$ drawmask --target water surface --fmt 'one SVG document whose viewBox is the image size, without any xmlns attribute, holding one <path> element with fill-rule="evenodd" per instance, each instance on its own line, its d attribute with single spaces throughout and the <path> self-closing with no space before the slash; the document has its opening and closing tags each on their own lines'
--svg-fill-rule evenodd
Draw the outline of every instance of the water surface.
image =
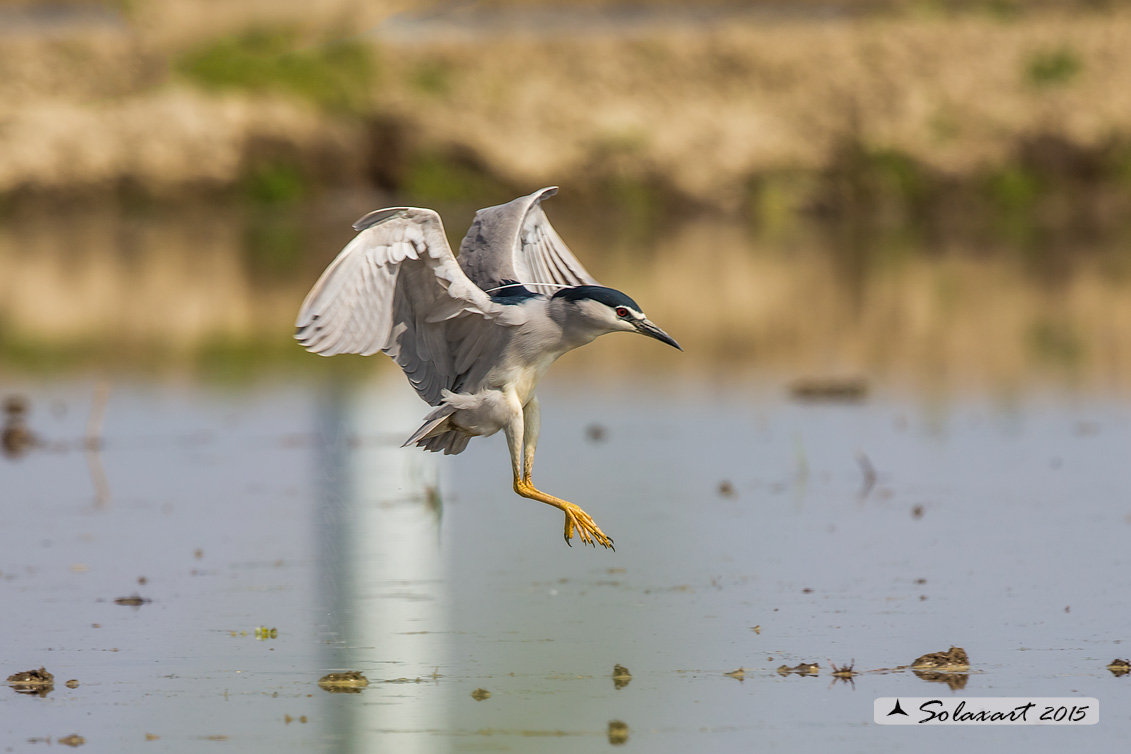
<svg viewBox="0 0 1131 754">
<path fill-rule="evenodd" d="M 1114 657 L 1125 657 L 1131 491 L 1124 464 L 1131 437 L 1131 409 L 1118 398 L 1034 389 L 1004 399 L 975 394 L 936 396 L 880 386 L 857 404 L 797 403 L 778 380 L 729 385 L 703 379 L 583 380 L 565 363 L 542 387 L 544 429 L 534 478 L 543 488 L 581 504 L 616 541 L 616 553 L 563 544 L 558 512 L 512 494 L 503 438 L 476 440 L 462 456 L 445 458 L 397 447 L 426 409 L 391 369 L 355 384 L 266 378 L 241 386 L 112 379 L 100 453 L 86 454 L 80 445 L 95 386 L 93 379 L 10 380 L 5 389 L 29 397 L 29 424 L 48 444 L 1 464 L 0 633 L 9 673 L 45 666 L 57 680 L 46 697 L 0 693 L 0 732 L 17 751 L 30 739 L 80 734 L 96 751 L 191 750 L 207 745 L 243 751 L 578 751 L 617 745 L 658 752 L 829 749 L 853 751 L 1112 750 L 1131 733 L 1131 684 L 1104 669 Z M 1093 696 L 1101 700 L 1101 723 L 1087 728 L 890 729 L 871 723 L 873 697 L 948 695 Z M 904 671 L 871 673 L 953 645 L 967 649 L 973 666 L 959 692 Z M 334 670 L 361 670 L 372 683 L 360 694 L 329 694 L 315 682 Z M 778 666 L 818 662 L 817 677 L 780 676 Z M 830 662 L 864 671 L 850 683 L 832 679 Z M 630 669 L 632 680 L 619 690 L 611 677 L 615 663 Z M 134 594 L 153 601 L 132 608 L 113 601 Z M 627 741 L 609 734 L 611 721 L 627 725 Z M 105 475 L 101 499 L 92 468 Z"/>
</svg>

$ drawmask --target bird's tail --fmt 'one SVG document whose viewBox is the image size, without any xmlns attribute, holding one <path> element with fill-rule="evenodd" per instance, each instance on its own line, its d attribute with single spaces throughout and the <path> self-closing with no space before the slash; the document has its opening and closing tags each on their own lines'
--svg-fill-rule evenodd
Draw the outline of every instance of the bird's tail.
<svg viewBox="0 0 1131 754">
<path fill-rule="evenodd" d="M 414 444 L 433 452 L 442 451 L 446 454 L 458 454 L 466 448 L 471 436 L 461 431 L 451 428 L 449 418 L 458 408 L 445 404 L 432 411 L 422 425 L 401 447 L 406 447 Z"/>
</svg>

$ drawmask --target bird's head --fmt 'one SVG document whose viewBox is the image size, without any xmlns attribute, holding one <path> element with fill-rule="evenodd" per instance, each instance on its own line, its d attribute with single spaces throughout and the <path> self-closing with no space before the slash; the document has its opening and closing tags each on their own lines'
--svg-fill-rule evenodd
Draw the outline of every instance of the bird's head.
<svg viewBox="0 0 1131 754">
<path fill-rule="evenodd" d="M 637 303 L 622 292 L 607 287 L 584 285 L 560 289 L 551 297 L 570 314 L 570 318 L 591 337 L 618 331 L 633 332 L 648 336 L 678 349 L 683 350 L 676 341 L 646 317 Z"/>
</svg>

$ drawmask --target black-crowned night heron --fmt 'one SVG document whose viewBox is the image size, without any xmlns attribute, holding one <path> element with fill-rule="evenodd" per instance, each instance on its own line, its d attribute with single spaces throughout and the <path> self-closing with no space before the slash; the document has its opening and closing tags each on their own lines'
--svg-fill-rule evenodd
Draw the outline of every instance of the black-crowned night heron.
<svg viewBox="0 0 1131 754">
<path fill-rule="evenodd" d="M 309 350 L 324 355 L 385 352 L 401 366 L 420 397 L 435 408 L 406 443 L 449 454 L 462 452 L 470 438 L 504 431 L 510 452 L 515 493 L 557 507 L 565 513 L 565 540 L 569 544 L 575 526 L 583 543 L 612 547 L 612 541 L 579 506 L 537 490 L 532 481 L 532 468 L 541 420 L 535 388 L 550 365 L 561 355 L 610 332 L 635 332 L 680 349 L 676 341 L 651 322 L 628 295 L 597 284 L 553 229 L 539 204 L 558 190 L 551 186 L 505 204 L 480 210 L 460 247 L 458 262 L 451 252 L 438 213 L 427 209 L 401 207 L 373 211 L 354 224 L 357 234 L 325 271 L 305 299 L 297 319 L 295 338 Z"/>
</svg>

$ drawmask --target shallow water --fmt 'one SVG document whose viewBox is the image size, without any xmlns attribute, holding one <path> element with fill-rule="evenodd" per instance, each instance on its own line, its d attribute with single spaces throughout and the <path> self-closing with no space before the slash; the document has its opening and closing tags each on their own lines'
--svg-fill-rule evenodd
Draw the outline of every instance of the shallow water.
<svg viewBox="0 0 1131 754">
<path fill-rule="evenodd" d="M 932 397 L 880 387 L 862 404 L 797 404 L 778 383 L 719 385 L 690 377 L 629 388 L 626 381 L 580 382 L 565 364 L 542 383 L 544 429 L 534 478 L 544 488 L 581 504 L 616 541 L 616 553 L 563 544 L 558 513 L 512 494 L 503 438 L 476 440 L 462 456 L 446 458 L 397 447 L 427 408 L 390 369 L 358 385 L 265 379 L 242 387 L 118 380 L 112 383 L 100 452 L 85 453 L 80 445 L 95 383 L 80 379 L 6 385 L 31 400 L 30 425 L 47 444 L 18 459 L 0 459 L 0 624 L 7 674 L 44 666 L 56 676 L 55 689 L 41 698 L 0 690 L 0 732 L 7 747 L 23 751 L 28 740 L 80 734 L 88 751 L 185 751 L 207 746 L 244 751 L 579 751 L 611 746 L 610 721 L 627 725 L 625 746 L 648 751 L 788 751 L 1113 750 L 1131 734 L 1131 677 L 1114 677 L 1104 666 L 1126 655 L 1130 485 L 1124 464 L 1131 441 L 1131 407 L 1117 399 L 1058 392 Z M 875 696 L 1095 696 L 1101 703 L 1100 724 L 1083 728 L 881 728 L 870 721 Z M 967 649 L 973 666 L 960 692 L 902 671 L 875 673 L 953 645 Z M 359 694 L 329 694 L 315 682 L 335 670 L 361 670 L 371 683 Z M 818 677 L 779 676 L 776 667 L 819 662 Z M 830 662 L 864 671 L 850 683 L 832 679 Z M 614 663 L 628 667 L 633 679 L 619 690 L 611 679 Z M 114 603 L 134 594 L 153 601 L 136 608 Z M 276 629 L 276 638 L 255 638 L 257 628 Z"/>
</svg>

